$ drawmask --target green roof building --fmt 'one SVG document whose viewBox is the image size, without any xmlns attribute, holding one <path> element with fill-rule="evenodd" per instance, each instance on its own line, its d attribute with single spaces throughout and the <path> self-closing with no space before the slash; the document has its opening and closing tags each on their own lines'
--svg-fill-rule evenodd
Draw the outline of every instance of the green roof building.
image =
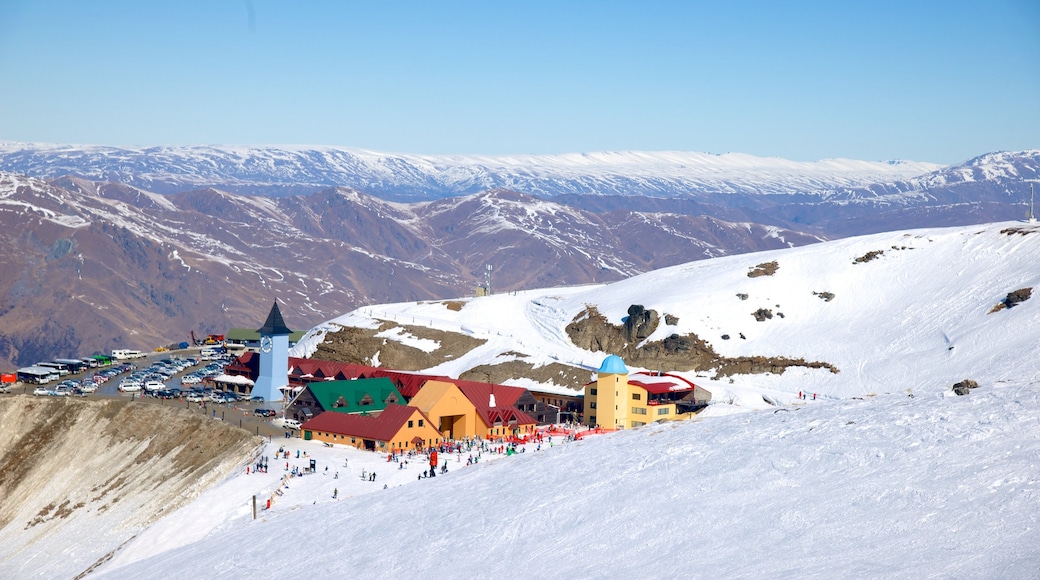
<svg viewBox="0 0 1040 580">
<path fill-rule="evenodd" d="M 345 413 L 379 413 L 391 404 L 405 405 L 404 398 L 388 377 L 334 381 L 319 381 L 310 383 L 297 401 L 297 405 L 308 407 L 313 406 L 325 411 Z"/>
</svg>

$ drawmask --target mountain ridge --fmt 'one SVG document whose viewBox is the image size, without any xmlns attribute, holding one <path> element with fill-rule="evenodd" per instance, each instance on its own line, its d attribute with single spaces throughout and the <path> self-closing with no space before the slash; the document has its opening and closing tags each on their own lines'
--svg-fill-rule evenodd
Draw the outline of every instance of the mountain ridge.
<svg viewBox="0 0 1040 580">
<path fill-rule="evenodd" d="M 483 280 L 485 264 L 495 264 L 495 288 L 503 289 L 612 280 L 666 264 L 745 250 L 819 241 L 819 237 L 786 230 L 679 216 L 651 216 L 630 212 L 615 213 L 610 219 L 625 226 L 623 232 L 597 214 L 501 189 L 472 196 L 409 204 L 391 202 L 352 190 L 331 188 L 306 196 L 270 197 L 241 195 L 213 189 L 161 195 L 120 184 L 65 177 L 47 182 L 0 172 L 0 262 L 6 274 L 0 284 L 0 320 L 8 331 L 0 342 L 0 361 L 12 365 L 115 348 L 149 349 L 187 339 L 191 331 L 204 334 L 263 322 L 263 305 L 277 299 L 301 314 L 295 325 L 313 324 L 364 303 L 466 296 Z M 627 248 L 627 237 L 641 241 Z"/>
<path fill-rule="evenodd" d="M 278 195 L 305 193 L 328 187 L 348 187 L 398 201 L 416 201 L 471 194 L 490 189 L 511 189 L 547 198 L 568 193 L 666 196 L 695 195 L 710 192 L 737 193 L 784 193 L 851 187 L 908 178 L 939 169 L 941 165 L 909 161 L 874 162 L 845 159 L 799 162 L 773 157 L 758 157 L 740 153 L 714 154 L 690 152 L 608 152 L 549 155 L 479 156 L 437 156 L 383 153 L 342 147 L 262 146 L 199 146 L 138 148 L 0 143 L 0 169 L 43 178 L 57 178 L 67 173 L 102 181 L 117 181 L 160 193 L 222 186 L 230 191 Z"/>
</svg>

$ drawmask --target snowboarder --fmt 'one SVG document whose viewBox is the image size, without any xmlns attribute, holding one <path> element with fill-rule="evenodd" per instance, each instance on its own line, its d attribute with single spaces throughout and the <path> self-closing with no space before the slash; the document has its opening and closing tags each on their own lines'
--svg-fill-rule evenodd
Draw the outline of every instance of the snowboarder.
<svg viewBox="0 0 1040 580">
<path fill-rule="evenodd" d="M 338 488 L 335 488 L 334 491 L 332 498 L 335 499 L 337 498 L 338 494 Z"/>
</svg>

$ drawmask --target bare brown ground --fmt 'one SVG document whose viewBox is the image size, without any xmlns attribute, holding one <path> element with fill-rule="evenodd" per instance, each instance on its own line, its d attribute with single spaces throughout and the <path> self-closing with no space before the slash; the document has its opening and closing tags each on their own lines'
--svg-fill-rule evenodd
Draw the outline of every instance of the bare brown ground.
<svg viewBox="0 0 1040 580">
<path fill-rule="evenodd" d="M 28 554 L 47 553 L 76 540 L 77 535 L 89 533 L 92 541 L 83 546 L 96 546 L 97 553 L 82 547 L 71 556 L 81 571 L 152 522 L 187 503 L 247 461 L 262 440 L 241 428 L 178 407 L 144 404 L 124 399 L 83 399 L 3 395 L 0 403 L 0 569 L 11 569 Z M 69 570 L 70 563 L 64 561 L 57 570 Z M 45 566 L 38 573 L 48 576 Z"/>
</svg>

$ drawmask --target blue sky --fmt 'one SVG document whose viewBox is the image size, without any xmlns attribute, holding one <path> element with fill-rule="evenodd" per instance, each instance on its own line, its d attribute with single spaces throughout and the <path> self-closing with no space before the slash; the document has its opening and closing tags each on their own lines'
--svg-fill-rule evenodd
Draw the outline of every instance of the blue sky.
<svg viewBox="0 0 1040 580">
<path fill-rule="evenodd" d="M 833 157 L 913 160 L 954 163 L 988 151 L 1040 148 L 1040 2 L 1033 0 L 988 1 L 654 2 L 566 1 L 400 2 L 247 0 L 113 1 L 0 0 L 0 140 L 132 146 L 190 144 L 304 144 L 348 146 L 380 151 L 435 154 L 495 154 L 646 150 L 736 152 L 809 160 Z"/>
</svg>

